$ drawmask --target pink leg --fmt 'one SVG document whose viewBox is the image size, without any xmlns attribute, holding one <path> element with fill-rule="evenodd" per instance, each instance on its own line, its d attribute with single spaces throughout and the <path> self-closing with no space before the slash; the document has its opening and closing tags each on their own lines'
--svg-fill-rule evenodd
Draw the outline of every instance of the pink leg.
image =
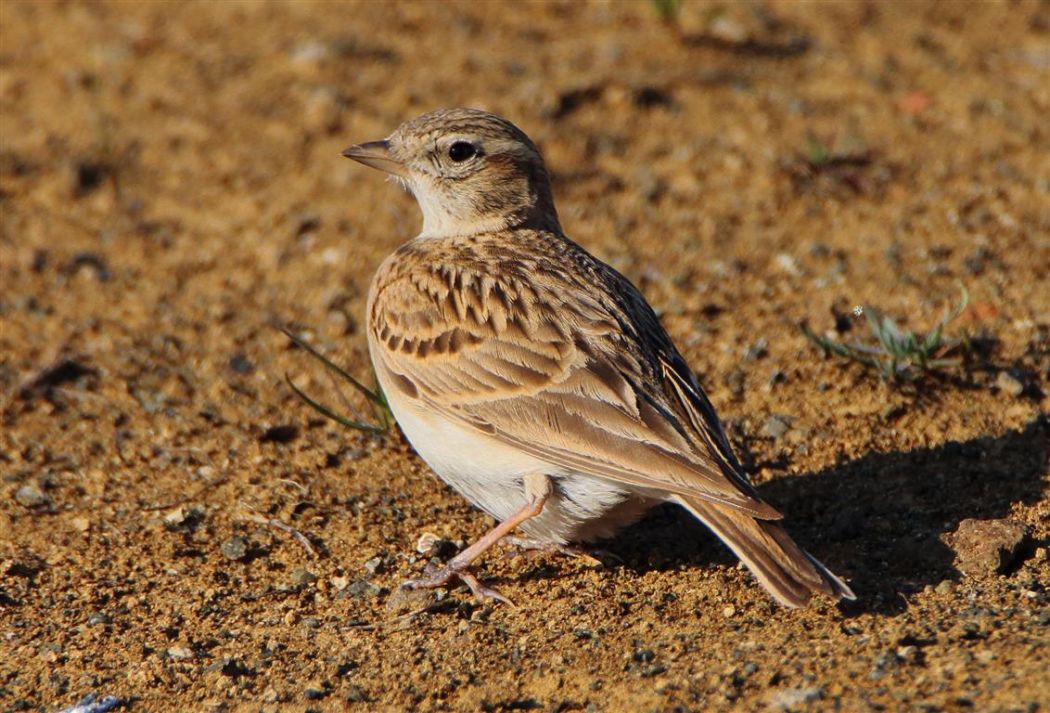
<svg viewBox="0 0 1050 713">
<path fill-rule="evenodd" d="M 492 599 L 513 605 L 508 599 L 494 590 L 483 586 L 469 570 L 470 565 L 490 548 L 523 522 L 540 514 L 550 495 L 549 487 L 536 496 L 506 520 L 493 528 L 478 540 L 458 554 L 443 567 L 432 572 L 421 578 L 406 581 L 400 586 L 406 589 L 437 588 L 445 586 L 452 580 L 457 577 L 467 585 L 479 600 Z"/>
</svg>

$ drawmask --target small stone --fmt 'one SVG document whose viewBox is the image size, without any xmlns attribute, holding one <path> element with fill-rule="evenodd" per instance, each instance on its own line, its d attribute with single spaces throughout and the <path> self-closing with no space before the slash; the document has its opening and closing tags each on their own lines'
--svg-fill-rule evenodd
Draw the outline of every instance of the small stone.
<svg viewBox="0 0 1050 713">
<path fill-rule="evenodd" d="M 371 575 L 380 574 L 386 571 L 386 565 L 385 558 L 381 556 L 377 556 L 370 559 L 364 563 L 364 569 Z"/>
<path fill-rule="evenodd" d="M 778 690 L 766 698 L 768 708 L 778 711 L 788 711 L 794 709 L 804 704 L 820 700 L 824 696 L 821 688 L 812 687 L 810 688 L 797 688 Z"/>
<path fill-rule="evenodd" d="M 993 575 L 1002 572 L 1012 564 L 1020 553 L 1028 538 L 1028 528 L 1026 524 L 1016 520 L 1008 519 L 986 520 L 966 519 L 960 522 L 957 530 L 944 538 L 954 551 L 956 566 L 962 572 L 971 576 Z"/>
<path fill-rule="evenodd" d="M 718 39 L 731 44 L 739 44 L 745 42 L 748 38 L 746 28 L 727 13 L 720 13 L 708 23 L 708 31 L 711 36 Z"/>
<path fill-rule="evenodd" d="M 87 623 L 92 626 L 106 625 L 111 623 L 111 618 L 103 612 L 96 612 L 89 616 Z"/>
<path fill-rule="evenodd" d="M 722 613 L 724 617 L 729 618 L 734 616 L 736 612 L 735 606 L 731 604 L 723 608 Z"/>
<path fill-rule="evenodd" d="M 174 660 L 189 660 L 194 658 L 194 652 L 189 647 L 171 647 L 167 649 L 167 653 L 170 658 Z"/>
<path fill-rule="evenodd" d="M 387 598 L 386 605 L 387 609 L 396 614 L 400 614 L 415 611 L 420 611 L 439 601 L 439 595 L 444 590 L 408 589 L 399 587 Z"/>
<path fill-rule="evenodd" d="M 432 533 L 426 532 L 421 535 L 416 544 L 416 551 L 421 554 L 431 557 L 446 558 L 455 553 L 457 549 L 456 544 L 447 539 L 442 538 Z"/>
<path fill-rule="evenodd" d="M 304 693 L 305 697 L 309 700 L 320 700 L 324 698 L 328 695 L 328 692 L 321 683 L 315 682 L 310 684 L 305 688 Z"/>
<path fill-rule="evenodd" d="M 304 568 L 299 568 L 292 573 L 291 577 L 293 584 L 301 586 L 309 585 L 318 579 L 317 575 Z"/>
<path fill-rule="evenodd" d="M 1025 384 L 1016 376 L 1009 371 L 1002 371 L 997 375 L 996 384 L 1000 391 L 1012 397 L 1019 397 L 1025 392 Z"/>
<path fill-rule="evenodd" d="M 70 520 L 70 524 L 73 528 L 75 530 L 82 533 L 87 532 L 90 527 L 90 520 L 85 517 L 75 517 Z"/>
<path fill-rule="evenodd" d="M 418 539 L 415 548 L 418 553 L 423 554 L 429 554 L 433 548 L 435 543 L 441 539 L 435 534 L 428 532 L 424 532 Z"/>
<path fill-rule="evenodd" d="M 954 587 L 954 583 L 950 580 L 945 579 L 938 583 L 934 589 L 935 593 L 939 595 L 948 595 L 953 591 Z"/>
<path fill-rule="evenodd" d="M 250 360 L 242 353 L 239 353 L 232 356 L 228 362 L 228 367 L 238 374 L 245 375 L 252 373 L 254 370 L 254 366 Z"/>
<path fill-rule="evenodd" d="M 296 439 L 299 434 L 299 430 L 297 426 L 290 424 L 284 424 L 268 427 L 259 437 L 259 441 L 266 443 L 287 443 Z"/>
<path fill-rule="evenodd" d="M 330 579 L 330 583 L 337 592 L 340 592 L 347 588 L 350 582 L 349 578 L 344 576 L 335 576 Z"/>
<path fill-rule="evenodd" d="M 919 660 L 920 651 L 918 647 L 914 645 L 906 645 L 897 648 L 895 652 L 898 659 L 904 662 L 911 663 L 915 663 Z"/>
<path fill-rule="evenodd" d="M 747 348 L 744 352 L 744 359 L 748 361 L 753 361 L 761 359 L 768 355 L 768 340 L 764 337 L 760 337 L 756 342 Z"/>
<path fill-rule="evenodd" d="M 378 596 L 382 592 L 381 588 L 365 579 L 357 579 L 345 590 L 347 594 L 356 598 L 370 598 Z"/>
<path fill-rule="evenodd" d="M 791 429 L 793 419 L 789 416 L 774 414 L 769 416 L 764 425 L 762 431 L 763 436 L 776 440 L 780 438 Z"/>
<path fill-rule="evenodd" d="M 170 511 L 164 515 L 162 519 L 165 525 L 170 528 L 187 527 L 192 527 L 204 519 L 205 512 L 203 508 L 198 505 L 188 507 L 180 506 Z"/>
<path fill-rule="evenodd" d="M 305 74 L 316 74 L 320 68 L 331 56 L 331 49 L 325 44 L 316 40 L 309 40 L 296 45 L 290 53 L 290 59 L 294 67 Z"/>
<path fill-rule="evenodd" d="M 226 540 L 221 544 L 220 549 L 221 554 L 228 559 L 235 561 L 243 560 L 246 556 L 249 548 L 247 540 L 239 535 Z"/>
<path fill-rule="evenodd" d="M 47 507 L 50 503 L 50 497 L 34 484 L 27 484 L 17 490 L 14 496 L 15 500 L 22 506 L 30 509 L 34 509 Z"/>
</svg>

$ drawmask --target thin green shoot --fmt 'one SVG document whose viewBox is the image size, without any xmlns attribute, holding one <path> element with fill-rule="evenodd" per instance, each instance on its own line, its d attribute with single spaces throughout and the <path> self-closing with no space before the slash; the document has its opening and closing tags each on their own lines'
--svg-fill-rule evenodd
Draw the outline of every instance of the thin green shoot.
<svg viewBox="0 0 1050 713">
<path fill-rule="evenodd" d="M 897 322 L 876 307 L 864 306 L 857 310 L 865 316 L 872 338 L 868 343 L 845 343 L 815 334 L 804 321 L 798 326 L 803 334 L 826 354 L 833 354 L 877 370 L 883 379 L 894 381 L 914 381 L 930 373 L 959 366 L 963 360 L 957 356 L 948 356 L 966 343 L 965 339 L 946 336 L 945 330 L 969 305 L 969 296 L 965 288 L 960 287 L 961 299 L 957 305 L 949 308 L 927 334 L 917 334 L 899 326 Z"/>
<path fill-rule="evenodd" d="M 374 389 L 370 389 L 345 370 L 335 364 L 306 341 L 284 327 L 280 327 L 281 331 L 298 346 L 322 364 L 329 373 L 348 383 L 371 403 L 379 421 L 375 424 L 340 415 L 330 408 L 312 398 L 296 385 L 286 372 L 285 379 L 292 391 L 305 403 L 324 416 L 346 427 L 373 434 L 382 434 L 387 432 L 392 421 L 392 417 L 386 397 L 378 383 Z"/>
</svg>

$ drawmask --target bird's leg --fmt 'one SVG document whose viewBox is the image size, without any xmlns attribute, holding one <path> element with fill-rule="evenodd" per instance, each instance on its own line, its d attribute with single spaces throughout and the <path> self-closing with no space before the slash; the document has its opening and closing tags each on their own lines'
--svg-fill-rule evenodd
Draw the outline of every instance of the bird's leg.
<svg viewBox="0 0 1050 713">
<path fill-rule="evenodd" d="M 508 599 L 494 590 L 481 585 L 475 576 L 469 572 L 469 566 L 490 548 L 523 522 L 540 514 L 552 491 L 550 479 L 544 476 L 526 479 L 526 490 L 531 496 L 530 500 L 510 517 L 493 528 L 475 542 L 457 555 L 444 566 L 418 579 L 408 580 L 400 586 L 405 589 L 436 588 L 445 586 L 453 579 L 458 578 L 463 581 L 479 600 L 494 599 L 509 604 L 513 604 Z"/>
</svg>

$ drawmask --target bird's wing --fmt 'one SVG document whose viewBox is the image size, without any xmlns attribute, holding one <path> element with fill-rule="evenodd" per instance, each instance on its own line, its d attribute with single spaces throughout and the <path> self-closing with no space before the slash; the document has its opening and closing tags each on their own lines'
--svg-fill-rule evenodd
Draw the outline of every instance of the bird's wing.
<svg viewBox="0 0 1050 713">
<path fill-rule="evenodd" d="M 375 367 L 402 396 L 563 469 L 593 474 L 634 486 L 701 498 L 762 519 L 778 519 L 781 515 L 761 499 L 740 472 L 711 405 L 641 295 L 624 277 L 590 257 L 589 271 L 558 264 L 558 260 L 504 259 L 499 266 L 408 255 L 377 276 L 369 306 L 369 334 Z"/>
</svg>

